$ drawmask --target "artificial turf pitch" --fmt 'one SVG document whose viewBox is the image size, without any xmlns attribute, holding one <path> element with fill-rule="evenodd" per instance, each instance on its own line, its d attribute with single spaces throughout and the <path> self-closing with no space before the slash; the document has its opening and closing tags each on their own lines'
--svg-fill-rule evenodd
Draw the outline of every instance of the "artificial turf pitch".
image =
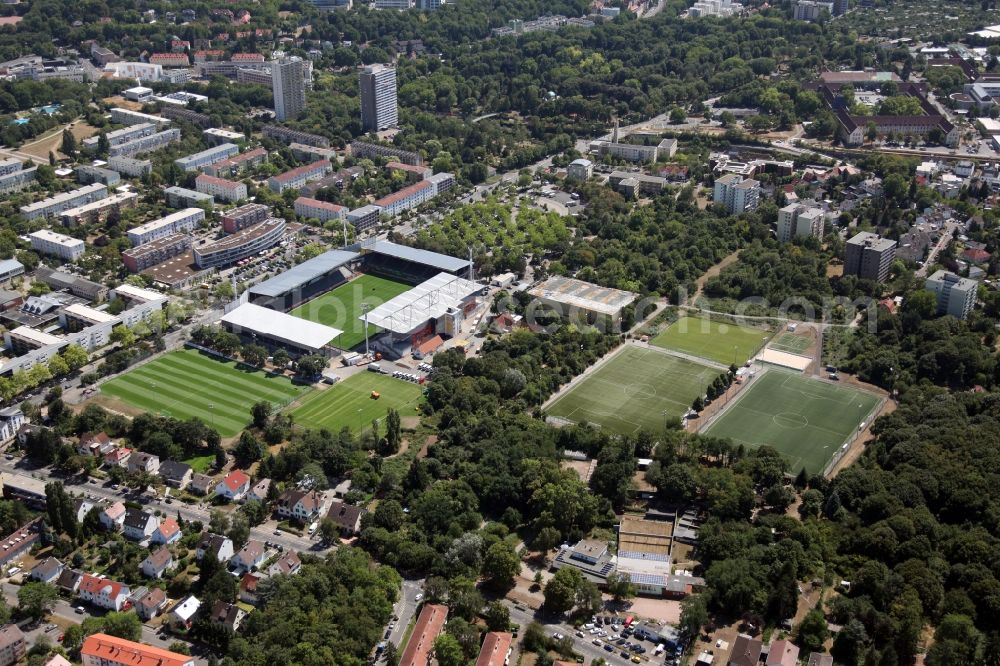
<svg viewBox="0 0 1000 666">
<path fill-rule="evenodd" d="M 728 408 L 703 433 L 711 436 L 728 438 L 749 448 L 769 445 L 786 458 L 793 474 L 804 468 L 811 474 L 822 473 L 833 456 L 857 431 L 862 421 L 867 421 L 880 400 L 877 396 L 849 387 L 809 378 L 782 370 L 768 369 L 765 373 L 753 379 Z"/>
<path fill-rule="evenodd" d="M 661 431 L 667 417 L 680 417 L 690 408 L 695 398 L 704 394 L 705 389 L 721 371 L 660 351 L 627 346 L 549 406 L 547 414 L 574 422 L 588 422 L 618 434 L 631 434 L 641 429 Z"/>
<path fill-rule="evenodd" d="M 309 391 L 311 387 L 293 384 L 288 378 L 268 374 L 213 357 L 191 348 L 168 353 L 103 384 L 101 391 L 139 409 L 152 413 L 183 419 L 197 417 L 226 437 L 237 435 L 249 422 L 251 405 L 265 399 L 278 408 Z"/>
<path fill-rule="evenodd" d="M 336 432 L 346 426 L 356 432 L 370 428 L 372 420 L 382 420 L 389 408 L 394 408 L 404 417 L 418 414 L 417 407 L 422 397 L 422 386 L 385 375 L 366 371 L 354 375 L 325 390 L 319 390 L 303 399 L 291 412 L 294 422 L 308 428 L 325 429 Z M 381 395 L 377 400 L 371 397 L 373 390 Z"/>
<path fill-rule="evenodd" d="M 364 341 L 364 322 L 359 319 L 362 313 L 361 303 L 366 303 L 374 308 L 411 289 L 410 285 L 371 275 L 361 275 L 360 277 L 336 288 L 290 311 L 291 315 L 329 326 L 344 332 L 331 342 L 334 346 L 344 349 L 350 349 Z M 369 324 L 369 338 L 382 330 L 379 327 Z"/>
<path fill-rule="evenodd" d="M 769 334 L 768 330 L 738 326 L 734 324 L 697 317 L 682 317 L 656 336 L 649 342 L 653 345 L 713 361 L 728 366 L 732 364 L 740 365 L 751 357 L 763 345 L 764 339 Z"/>
<path fill-rule="evenodd" d="M 770 343 L 767 348 L 783 352 L 802 355 L 808 349 L 812 342 L 810 338 L 806 336 L 789 333 L 783 333 Z"/>
</svg>

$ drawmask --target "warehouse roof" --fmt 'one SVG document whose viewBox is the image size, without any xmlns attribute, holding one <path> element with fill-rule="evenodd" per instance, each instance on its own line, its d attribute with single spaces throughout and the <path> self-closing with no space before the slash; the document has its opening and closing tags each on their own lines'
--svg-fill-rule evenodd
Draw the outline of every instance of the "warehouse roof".
<svg viewBox="0 0 1000 666">
<path fill-rule="evenodd" d="M 470 262 L 466 259 L 461 259 L 438 253 L 398 244 L 387 241 L 379 240 L 367 248 L 376 253 L 433 267 L 440 270 L 452 272 L 466 269 Z"/>
<path fill-rule="evenodd" d="M 222 322 L 264 336 L 273 340 L 287 342 L 299 346 L 318 350 L 327 345 L 341 334 L 341 330 L 306 320 L 253 304 L 248 303 L 240 306 L 222 317 Z"/>
<path fill-rule="evenodd" d="M 275 297 L 287 293 L 352 261 L 359 257 L 358 253 L 339 250 L 330 250 L 304 262 L 278 275 L 252 287 L 249 291 L 253 294 Z"/>
<path fill-rule="evenodd" d="M 633 292 L 598 286 L 584 281 L 558 276 L 553 276 L 528 291 L 532 296 L 585 310 L 613 316 L 639 296 Z"/>
<path fill-rule="evenodd" d="M 441 317 L 450 309 L 459 307 L 462 301 L 472 295 L 481 291 L 484 287 L 477 283 L 445 273 L 439 274 L 370 311 L 367 316 L 367 322 L 396 333 L 408 333 L 429 320 Z M 363 315 L 358 319 L 364 321 Z"/>
</svg>

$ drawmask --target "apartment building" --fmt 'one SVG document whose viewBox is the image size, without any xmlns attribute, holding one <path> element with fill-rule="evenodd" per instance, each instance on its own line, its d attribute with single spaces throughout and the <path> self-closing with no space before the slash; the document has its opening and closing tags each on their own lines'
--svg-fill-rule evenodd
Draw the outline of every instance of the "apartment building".
<svg viewBox="0 0 1000 666">
<path fill-rule="evenodd" d="M 297 143 L 317 147 L 328 148 L 331 144 L 326 137 L 276 125 L 265 125 L 262 131 L 264 136 L 268 137 L 280 142 L 287 144 Z"/>
<path fill-rule="evenodd" d="M 133 140 L 157 133 L 158 127 L 155 123 L 146 122 L 130 125 L 123 128 L 109 132 L 105 134 L 109 146 L 116 146 L 133 141 Z M 96 151 L 100 143 L 100 134 L 83 139 L 80 143 L 85 151 Z"/>
<path fill-rule="evenodd" d="M 304 218 L 314 218 L 324 222 L 330 220 L 341 220 L 346 219 L 347 208 L 339 205 L 307 197 L 298 197 L 294 203 L 294 209 L 296 214 Z"/>
<path fill-rule="evenodd" d="M 855 275 L 861 278 L 884 282 L 888 277 L 892 261 L 895 255 L 896 242 L 869 232 L 860 232 L 846 242 L 845 251 L 844 275 Z"/>
<path fill-rule="evenodd" d="M 193 657 L 100 633 L 87 636 L 80 651 L 83 666 L 194 666 L 195 662 Z"/>
<path fill-rule="evenodd" d="M 347 220 L 354 226 L 356 231 L 361 232 L 377 226 L 380 222 L 382 209 L 379 206 L 370 204 L 347 212 L 346 215 Z"/>
<path fill-rule="evenodd" d="M 78 183 L 83 184 L 101 183 L 109 187 L 113 187 L 119 184 L 121 180 L 120 174 L 113 170 L 95 166 L 87 165 L 83 165 L 76 168 L 76 178 Z"/>
<path fill-rule="evenodd" d="M 935 294 L 937 301 L 937 313 L 943 315 L 949 315 L 964 320 L 974 308 L 977 297 L 978 284 L 975 280 L 961 277 L 953 273 L 942 270 L 938 270 L 926 279 L 925 288 Z"/>
<path fill-rule="evenodd" d="M 327 160 L 319 160 L 310 164 L 298 167 L 268 179 L 268 186 L 272 191 L 280 193 L 290 189 L 299 189 L 310 181 L 321 178 L 332 171 L 332 164 Z"/>
<path fill-rule="evenodd" d="M 338 155 L 335 149 L 313 146 L 296 142 L 291 142 L 289 147 L 294 157 L 299 160 L 306 161 L 313 161 L 325 159 L 335 164 L 338 159 Z"/>
<path fill-rule="evenodd" d="M 270 208 L 266 205 L 254 203 L 249 203 L 230 210 L 224 213 L 221 217 L 222 226 L 224 231 L 229 234 L 235 233 L 254 224 L 262 222 L 270 216 Z"/>
<path fill-rule="evenodd" d="M 29 234 L 32 249 L 42 254 L 56 256 L 66 261 L 74 261 L 80 258 L 85 252 L 85 241 L 44 229 Z"/>
<path fill-rule="evenodd" d="M 760 191 L 760 183 L 753 179 L 745 179 L 738 174 L 728 173 L 716 179 L 714 187 L 714 202 L 723 206 L 733 214 L 738 214 L 755 211 L 759 203 Z"/>
<path fill-rule="evenodd" d="M 169 206 L 181 208 L 194 207 L 206 204 L 210 206 L 214 206 L 214 197 L 211 195 L 177 186 L 172 186 L 164 189 L 165 199 Z"/>
<path fill-rule="evenodd" d="M 12 666 L 22 659 L 26 655 L 27 647 L 25 636 L 19 627 L 15 624 L 7 624 L 0 628 L 0 666 Z"/>
<path fill-rule="evenodd" d="M 247 186 L 241 182 L 226 179 L 204 174 L 200 174 L 195 181 L 197 191 L 202 193 L 211 195 L 216 199 L 228 202 L 235 202 L 248 198 Z"/>
<path fill-rule="evenodd" d="M 186 67 L 190 66 L 190 59 L 186 53 L 155 53 L 149 56 L 149 63 L 153 65 L 158 65 L 162 67 Z"/>
<path fill-rule="evenodd" d="M 584 158 L 580 158 L 572 161 L 567 167 L 567 178 L 571 180 L 586 181 L 592 176 L 593 170 L 593 163 L 589 160 Z"/>
<path fill-rule="evenodd" d="M 64 226 L 73 227 L 82 224 L 101 222 L 107 219 L 111 212 L 125 210 L 134 208 L 138 202 L 138 195 L 134 192 L 118 192 L 106 198 L 63 211 L 60 215 L 60 219 Z"/>
<path fill-rule="evenodd" d="M 209 268 L 227 266 L 272 247 L 283 239 L 286 225 L 285 220 L 280 218 L 269 218 L 263 222 L 252 225 L 211 244 L 194 248 L 193 252 L 195 265 L 199 268 Z"/>
<path fill-rule="evenodd" d="M 26 169 L 22 168 L 12 171 L 0 175 L 0 194 L 4 194 L 19 191 L 31 185 L 35 182 L 37 174 L 37 167 L 32 166 Z M 19 166 L 22 166 L 20 162 L 15 160 Z"/>
<path fill-rule="evenodd" d="M 663 139 L 656 145 L 652 146 L 624 143 L 616 141 L 596 141 L 591 144 L 591 150 L 595 150 L 600 155 L 609 155 L 616 158 L 631 162 L 641 163 L 654 162 L 672 157 L 676 154 L 677 146 L 677 139 Z"/>
<path fill-rule="evenodd" d="M 116 323 L 121 322 L 119 318 L 105 311 L 92 308 L 76 302 L 64 308 L 59 317 L 60 325 L 68 332 L 75 333 L 89 327 L 112 322 Z"/>
<path fill-rule="evenodd" d="M 55 195 L 34 203 L 20 207 L 20 212 L 29 220 L 44 218 L 53 218 L 68 209 L 96 201 L 107 196 L 107 187 L 99 183 L 94 183 L 77 189 Z"/>
<path fill-rule="evenodd" d="M 170 119 L 155 115 L 148 114 L 123 108 L 111 108 L 111 122 L 115 124 L 124 125 L 134 125 L 146 123 L 151 123 L 163 128 L 171 123 Z"/>
<path fill-rule="evenodd" d="M 141 178 L 151 173 L 152 169 L 152 162 L 149 160 L 136 159 L 122 155 L 117 155 L 108 158 L 108 166 L 113 170 L 130 177 L 137 178 Z"/>
<path fill-rule="evenodd" d="M 219 145 L 223 143 L 237 143 L 245 140 L 246 136 L 242 133 L 220 128 L 209 128 L 202 131 L 202 136 L 205 141 L 211 145 Z"/>
<path fill-rule="evenodd" d="M 122 252 L 122 262 L 132 273 L 136 273 L 183 254 L 191 248 L 192 242 L 191 236 L 184 234 L 172 234 Z"/>
<path fill-rule="evenodd" d="M 26 326 L 19 326 L 4 333 L 4 342 L 14 355 L 22 355 L 31 351 L 54 345 L 62 345 L 66 342 L 60 337 Z"/>
<path fill-rule="evenodd" d="M 433 197 L 436 193 L 434 185 L 428 181 L 420 181 L 375 201 L 374 205 L 379 207 L 386 216 L 393 217 L 405 211 L 416 207 Z"/>
<path fill-rule="evenodd" d="M 395 147 L 363 141 L 356 140 L 351 143 L 351 154 L 358 159 L 379 157 L 384 158 L 392 158 L 401 162 L 412 165 L 423 165 L 423 158 L 417 153 L 403 150 Z"/>
<path fill-rule="evenodd" d="M 109 157 L 125 156 L 129 157 L 139 155 L 158 150 L 172 143 L 180 141 L 181 135 L 180 130 L 176 128 L 171 128 L 109 148 Z"/>
<path fill-rule="evenodd" d="M 205 211 L 200 208 L 187 208 L 159 219 L 144 224 L 129 230 L 127 235 L 134 248 L 158 239 L 175 234 L 192 231 L 205 217 Z"/>
<path fill-rule="evenodd" d="M 379 131 L 396 126 L 398 122 L 396 69 L 392 67 L 378 64 L 366 67 L 361 71 L 359 77 L 361 104 L 361 114 L 362 128 L 366 131 Z"/>
<path fill-rule="evenodd" d="M 271 73 L 271 79 L 275 116 L 278 121 L 283 121 L 296 118 L 304 111 L 306 102 L 305 91 L 305 64 L 299 57 L 272 62 Z"/>
<path fill-rule="evenodd" d="M 175 160 L 175 164 L 185 171 L 195 171 L 206 165 L 231 157 L 239 153 L 239 147 L 231 143 L 225 143 Z"/>
<path fill-rule="evenodd" d="M 212 124 L 211 117 L 206 114 L 196 112 L 177 105 L 168 105 L 161 109 L 161 113 L 166 119 L 183 120 L 203 128 L 209 128 Z"/>
<path fill-rule="evenodd" d="M 253 168 L 265 162 L 267 158 L 267 151 L 263 148 L 257 148 L 241 153 L 232 157 L 214 162 L 202 168 L 203 173 L 218 177 L 232 177 L 245 170 Z"/>
<path fill-rule="evenodd" d="M 776 233 L 777 239 L 781 242 L 789 242 L 794 238 L 810 237 L 822 238 L 824 229 L 825 213 L 821 208 L 797 204 L 789 204 L 779 210 Z"/>
</svg>

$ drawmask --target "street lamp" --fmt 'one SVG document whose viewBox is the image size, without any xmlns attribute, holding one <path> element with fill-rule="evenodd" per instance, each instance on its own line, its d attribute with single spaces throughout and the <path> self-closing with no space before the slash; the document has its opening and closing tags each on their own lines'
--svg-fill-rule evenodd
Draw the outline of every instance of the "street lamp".
<svg viewBox="0 0 1000 666">
<path fill-rule="evenodd" d="M 365 345 L 365 355 L 367 358 L 370 354 L 369 349 L 368 326 L 368 312 L 371 306 L 369 303 L 361 302 L 361 307 L 363 314 L 364 323 Z"/>
</svg>

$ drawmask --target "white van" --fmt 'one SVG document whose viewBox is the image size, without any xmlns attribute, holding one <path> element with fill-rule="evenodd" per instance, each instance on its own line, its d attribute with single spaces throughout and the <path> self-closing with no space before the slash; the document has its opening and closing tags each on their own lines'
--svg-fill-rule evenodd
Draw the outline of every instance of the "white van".
<svg viewBox="0 0 1000 666">
<path fill-rule="evenodd" d="M 309 526 L 308 531 L 309 536 L 312 536 L 316 531 L 318 527 L 318 522 L 314 522 Z"/>
</svg>

